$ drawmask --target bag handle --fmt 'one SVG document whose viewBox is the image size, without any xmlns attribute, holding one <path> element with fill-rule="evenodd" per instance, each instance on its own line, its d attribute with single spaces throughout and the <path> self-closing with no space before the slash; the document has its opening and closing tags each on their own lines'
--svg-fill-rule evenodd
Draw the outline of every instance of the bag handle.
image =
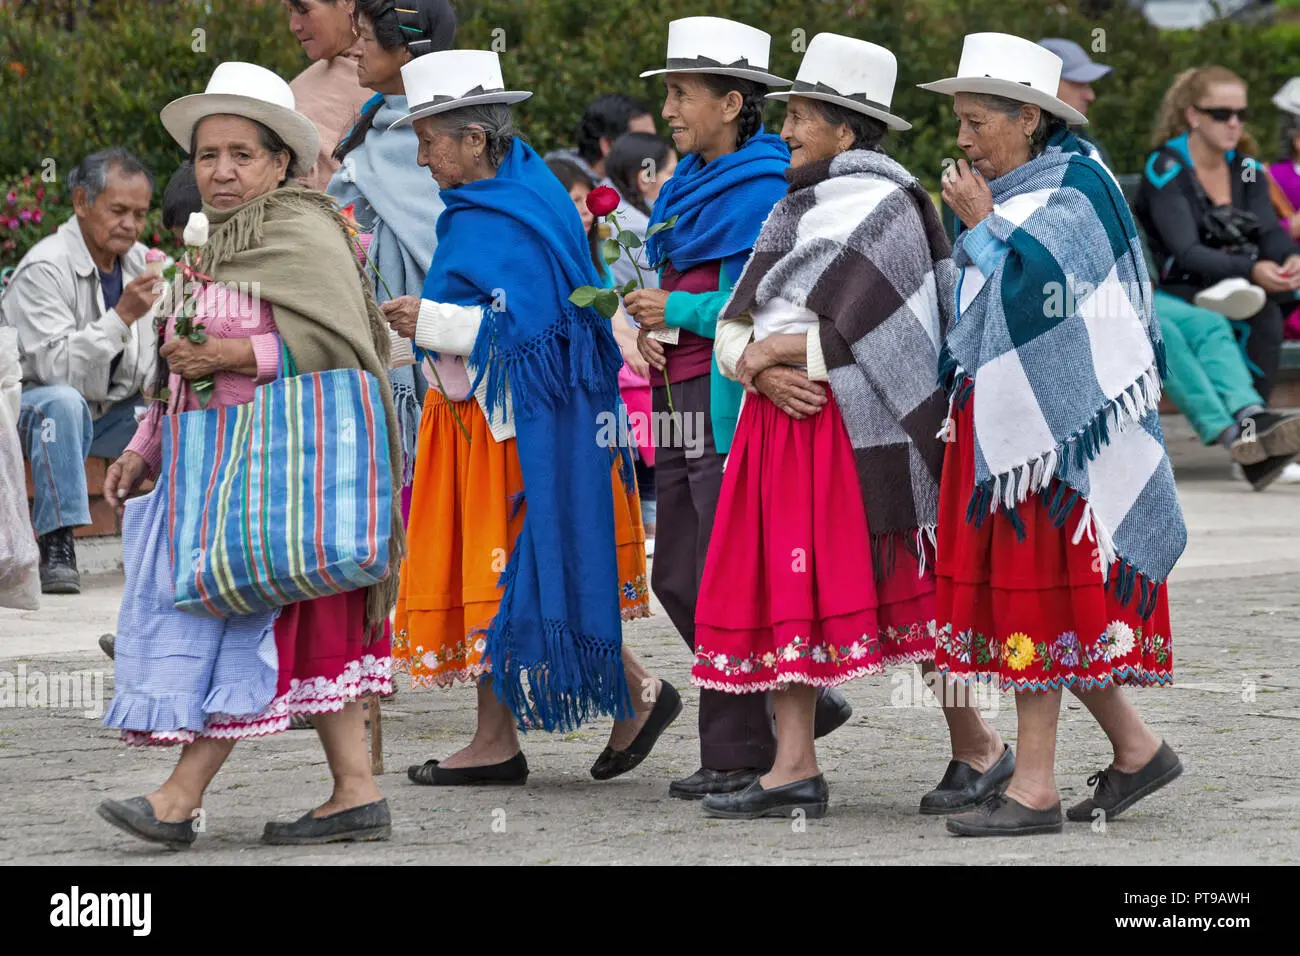
<svg viewBox="0 0 1300 956">
<path fill-rule="evenodd" d="M 299 374 L 293 356 L 281 336 L 280 342 L 281 346 L 281 351 L 279 373 L 279 378 L 295 377 Z"/>
</svg>

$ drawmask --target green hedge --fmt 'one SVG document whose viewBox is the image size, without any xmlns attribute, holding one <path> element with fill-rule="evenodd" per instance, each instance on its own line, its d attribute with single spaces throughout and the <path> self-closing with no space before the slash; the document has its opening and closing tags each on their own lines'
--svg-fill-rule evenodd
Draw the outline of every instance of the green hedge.
<svg viewBox="0 0 1300 956">
<path fill-rule="evenodd" d="M 638 79 L 639 72 L 662 65 L 670 19 L 707 13 L 742 20 L 773 34 L 773 70 L 792 79 L 801 57 L 792 40 L 827 30 L 868 39 L 894 50 L 901 67 L 894 108 L 915 125 L 910 132 L 890 135 L 888 149 L 933 189 L 945 158 L 957 156 L 949 100 L 916 88 L 915 84 L 955 73 L 964 32 L 1001 30 L 1034 39 L 1048 35 L 1068 36 L 1092 49 L 1094 28 L 1105 30 L 1105 51 L 1092 54 L 1116 71 L 1098 83 L 1093 125 L 1122 173 L 1141 169 L 1159 100 L 1176 72 L 1190 66 L 1221 62 L 1250 83 L 1253 128 L 1268 159 L 1276 146 L 1276 116 L 1269 99 L 1287 78 L 1300 74 L 1300 23 L 1282 22 L 1267 26 L 1220 22 L 1199 31 L 1160 32 L 1124 5 L 1091 19 L 1076 1 L 1011 3 L 1002 0 L 605 0 L 475 0 L 457 3 L 461 25 L 459 47 L 502 45 L 506 83 L 535 91 L 534 97 L 517 107 L 520 124 L 537 149 L 568 146 L 584 105 L 601 92 L 623 91 L 648 99 L 657 114 L 663 90 L 660 78 Z M 290 79 L 307 65 L 278 2 L 117 0 L 93 7 L 106 13 L 78 17 L 75 30 L 66 32 L 51 18 L 0 9 L 0 184 L 53 158 L 60 178 L 85 154 L 113 143 L 136 150 L 156 171 L 162 184 L 183 156 L 158 123 L 157 112 L 170 99 L 202 89 L 216 63 L 229 59 L 254 60 Z M 0 225 L 0 266 L 11 264 L 29 243 L 25 237 L 7 251 Z M 769 129 L 778 130 L 784 107 L 774 102 L 767 115 Z M 206 52 L 193 52 L 192 30 L 205 29 Z"/>
</svg>

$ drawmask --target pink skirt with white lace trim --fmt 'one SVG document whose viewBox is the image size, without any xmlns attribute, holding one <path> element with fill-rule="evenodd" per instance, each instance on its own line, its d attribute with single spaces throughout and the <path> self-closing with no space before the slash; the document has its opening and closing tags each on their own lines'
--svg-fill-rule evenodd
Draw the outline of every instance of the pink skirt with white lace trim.
<svg viewBox="0 0 1300 956">
<path fill-rule="evenodd" d="M 252 715 L 213 715 L 201 732 L 187 731 L 154 732 L 122 731 L 122 740 L 131 746 L 162 746 L 191 743 L 200 738 L 235 740 L 274 734 L 288 729 L 293 715 L 337 712 L 347 704 L 369 695 L 387 696 L 392 694 L 391 630 L 386 623 L 381 637 L 364 644 L 366 599 L 364 589 L 285 606 L 275 622 L 275 637 L 279 666 L 276 697 L 263 713 Z"/>
</svg>

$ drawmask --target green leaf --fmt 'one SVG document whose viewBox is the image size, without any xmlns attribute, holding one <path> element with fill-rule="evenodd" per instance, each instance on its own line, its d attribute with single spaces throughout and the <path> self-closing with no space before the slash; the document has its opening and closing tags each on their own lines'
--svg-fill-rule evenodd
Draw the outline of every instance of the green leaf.
<svg viewBox="0 0 1300 956">
<path fill-rule="evenodd" d="M 646 237 L 648 238 L 669 227 L 663 222 L 661 222 L 649 227 L 646 231 Z"/>
<path fill-rule="evenodd" d="M 597 312 L 604 318 L 612 318 L 616 313 L 619 307 L 619 298 L 617 292 L 611 288 L 601 291 L 595 298 L 593 305 Z"/>
<path fill-rule="evenodd" d="M 601 244 L 601 254 L 603 259 L 607 264 L 611 264 L 618 260 L 622 254 L 622 249 L 617 240 L 613 239 L 606 239 Z"/>
<path fill-rule="evenodd" d="M 580 307 L 590 306 L 598 295 L 602 290 L 596 287 L 590 286 L 582 286 L 570 293 L 569 301 Z"/>
<path fill-rule="evenodd" d="M 623 230 L 617 235 L 617 240 L 624 248 L 631 249 L 640 248 L 643 244 L 640 238 L 634 233 L 628 230 Z"/>
<path fill-rule="evenodd" d="M 620 293 L 623 297 L 627 295 L 638 288 L 637 284 L 637 280 L 634 278 L 628 281 L 624 287 L 620 291 Z"/>
<path fill-rule="evenodd" d="M 673 215 L 663 222 L 663 229 L 672 228 L 676 223 L 678 219 L 678 215 Z"/>
</svg>

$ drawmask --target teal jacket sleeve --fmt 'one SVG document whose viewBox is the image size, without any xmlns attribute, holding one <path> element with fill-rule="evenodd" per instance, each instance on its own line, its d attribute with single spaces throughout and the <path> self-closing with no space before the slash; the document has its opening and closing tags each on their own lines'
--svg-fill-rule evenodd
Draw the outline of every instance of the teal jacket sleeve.
<svg viewBox="0 0 1300 956">
<path fill-rule="evenodd" d="M 739 276 L 749 255 L 748 250 L 721 261 L 719 273 L 719 289 L 714 292 L 700 293 L 670 292 L 665 303 L 665 322 L 668 327 L 682 328 L 706 338 L 714 339 L 718 316 L 730 298 L 733 284 L 732 276 Z"/>
</svg>

